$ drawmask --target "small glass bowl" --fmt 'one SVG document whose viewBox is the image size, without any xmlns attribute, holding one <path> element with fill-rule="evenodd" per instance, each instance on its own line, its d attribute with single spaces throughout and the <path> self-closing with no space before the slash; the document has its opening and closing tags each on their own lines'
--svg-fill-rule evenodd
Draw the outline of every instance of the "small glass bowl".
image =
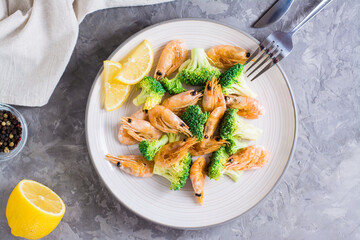
<svg viewBox="0 0 360 240">
<path fill-rule="evenodd" d="M 0 111 L 3 110 L 9 111 L 10 112 L 17 117 L 18 121 L 21 123 L 22 131 L 21 139 L 17 146 L 12 150 L 8 153 L 0 152 L 0 162 L 9 160 L 13 158 L 21 152 L 21 151 L 24 147 L 27 140 L 28 134 L 28 130 L 26 121 L 21 113 L 11 106 L 6 104 L 0 104 Z"/>
</svg>

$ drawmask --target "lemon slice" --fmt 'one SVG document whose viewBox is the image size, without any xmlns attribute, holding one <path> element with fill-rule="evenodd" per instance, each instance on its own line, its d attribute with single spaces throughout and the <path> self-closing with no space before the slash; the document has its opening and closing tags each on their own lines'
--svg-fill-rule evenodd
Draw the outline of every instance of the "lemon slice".
<svg viewBox="0 0 360 240">
<path fill-rule="evenodd" d="M 21 180 L 14 189 L 9 197 L 6 209 L 6 216 L 13 235 L 30 239 L 36 239 L 44 237 L 54 230 L 61 220 L 65 212 L 66 207 L 61 198 L 54 192 L 43 184 L 30 180 Z"/>
<path fill-rule="evenodd" d="M 125 101 L 127 98 L 130 92 L 130 86 L 128 85 L 123 84 L 116 80 L 115 81 L 115 77 L 119 72 L 121 68 L 121 64 L 119 62 L 111 61 L 107 61 L 104 61 L 103 78 L 105 93 L 105 101 L 104 106 L 106 111 L 112 111 L 119 108 Z"/>
<path fill-rule="evenodd" d="M 151 70 L 154 59 L 154 56 L 151 44 L 146 40 L 145 40 L 135 48 L 126 58 L 122 60 L 123 68 L 115 78 L 124 84 L 134 85 L 143 79 L 149 72 Z"/>
</svg>

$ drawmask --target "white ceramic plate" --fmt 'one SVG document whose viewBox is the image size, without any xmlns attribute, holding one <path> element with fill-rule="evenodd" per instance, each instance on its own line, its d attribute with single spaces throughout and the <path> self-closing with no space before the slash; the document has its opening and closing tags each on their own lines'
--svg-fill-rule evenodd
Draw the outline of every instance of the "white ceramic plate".
<svg viewBox="0 0 360 240">
<path fill-rule="evenodd" d="M 117 139 L 117 133 L 120 117 L 129 116 L 139 109 L 130 102 L 137 93 L 133 90 L 128 99 L 120 109 L 107 113 L 102 106 L 101 69 L 93 84 L 88 100 L 86 118 L 86 128 L 88 148 L 95 168 L 105 184 L 121 203 L 139 215 L 147 219 L 160 224 L 177 228 L 201 228 L 225 222 L 242 214 L 254 206 L 268 194 L 282 175 L 291 156 L 296 137 L 296 117 L 295 104 L 285 76 L 280 68 L 275 66 L 249 85 L 258 95 L 266 110 L 265 116 L 258 120 L 250 121 L 255 125 L 263 129 L 263 133 L 256 143 L 265 146 L 271 153 L 270 161 L 264 168 L 245 172 L 239 182 L 235 183 L 225 176 L 221 181 L 214 181 L 207 178 L 205 182 L 204 197 L 204 206 L 199 206 L 194 197 L 194 193 L 189 179 L 183 189 L 176 191 L 170 191 L 167 180 L 159 176 L 144 179 L 131 176 L 121 171 L 114 165 L 103 159 L 106 153 L 117 155 L 139 154 L 137 145 L 129 146 L 121 145 Z M 187 19 L 165 22 L 149 27 L 136 34 L 119 46 L 108 59 L 118 61 L 145 39 L 151 43 L 155 54 L 154 67 L 150 73 L 151 77 L 162 49 L 167 42 L 174 39 L 184 39 L 190 49 L 195 47 L 208 48 L 215 45 L 223 44 L 236 45 L 254 52 L 258 43 L 254 38 L 235 29 L 212 21 Z"/>
</svg>

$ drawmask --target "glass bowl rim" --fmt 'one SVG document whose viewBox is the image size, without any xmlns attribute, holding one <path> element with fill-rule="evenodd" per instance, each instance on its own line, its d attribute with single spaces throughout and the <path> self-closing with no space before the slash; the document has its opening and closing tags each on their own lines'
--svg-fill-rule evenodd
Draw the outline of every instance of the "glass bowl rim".
<svg viewBox="0 0 360 240">
<path fill-rule="evenodd" d="M 21 139 L 17 147 L 16 147 L 9 153 L 0 153 L 0 162 L 6 161 L 11 159 L 18 155 L 21 152 L 25 145 L 27 140 L 28 134 L 27 122 L 26 121 L 22 114 L 16 109 L 13 107 L 7 104 L 0 103 L 0 110 L 4 110 L 9 111 L 16 116 L 19 121 L 20 121 L 22 129 Z"/>
</svg>

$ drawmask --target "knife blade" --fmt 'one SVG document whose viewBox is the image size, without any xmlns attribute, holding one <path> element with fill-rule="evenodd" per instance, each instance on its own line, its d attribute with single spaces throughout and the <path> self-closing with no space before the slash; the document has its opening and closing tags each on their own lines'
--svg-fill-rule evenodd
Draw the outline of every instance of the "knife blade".
<svg viewBox="0 0 360 240">
<path fill-rule="evenodd" d="M 279 0 L 271 6 L 266 12 L 253 26 L 253 27 L 258 28 L 264 27 L 277 21 L 286 13 L 291 6 L 294 0 Z"/>
</svg>

